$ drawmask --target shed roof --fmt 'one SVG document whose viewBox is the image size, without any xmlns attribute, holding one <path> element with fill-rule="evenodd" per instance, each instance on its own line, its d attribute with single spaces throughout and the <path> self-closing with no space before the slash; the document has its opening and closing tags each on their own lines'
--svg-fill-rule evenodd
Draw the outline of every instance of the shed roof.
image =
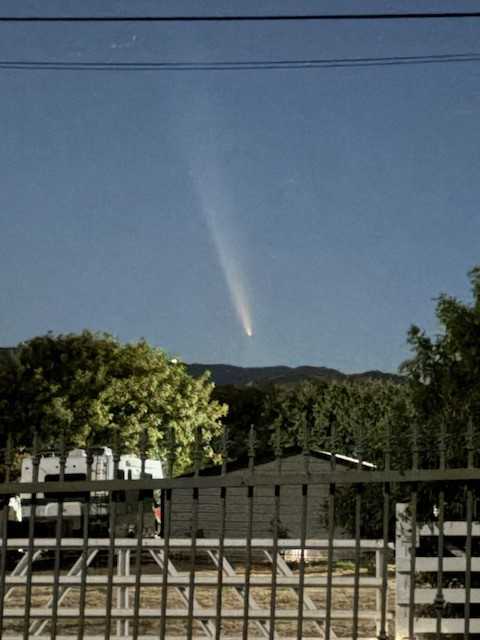
<svg viewBox="0 0 480 640">
<path fill-rule="evenodd" d="M 367 461 L 360 461 L 355 458 L 341 454 L 313 448 L 309 450 L 308 455 L 317 459 L 330 460 L 334 454 L 336 465 L 342 465 L 350 467 L 357 467 L 359 462 L 364 470 L 373 470 L 377 466 Z M 227 473 L 230 472 L 248 468 L 249 462 L 248 456 L 244 455 L 240 457 L 227 462 Z M 276 457 L 274 452 L 271 450 L 255 457 L 255 468 L 261 465 L 267 464 L 275 461 Z M 282 460 L 303 454 L 303 450 L 298 446 L 291 446 L 283 450 L 281 458 Z M 220 474 L 221 464 L 207 466 L 200 470 L 200 475 L 215 475 Z M 186 472 L 182 477 L 192 476 L 194 472 Z"/>
</svg>

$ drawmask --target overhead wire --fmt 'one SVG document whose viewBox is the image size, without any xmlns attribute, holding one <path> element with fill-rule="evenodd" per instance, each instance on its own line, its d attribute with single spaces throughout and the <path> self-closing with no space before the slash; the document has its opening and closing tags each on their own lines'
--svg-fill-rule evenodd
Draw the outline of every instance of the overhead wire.
<svg viewBox="0 0 480 640">
<path fill-rule="evenodd" d="M 258 14 L 230 15 L 226 14 L 200 15 L 92 15 L 78 16 L 60 15 L 53 16 L 43 15 L 0 15 L 0 22 L 35 22 L 39 23 L 110 22 L 233 22 L 298 21 L 355 21 L 400 20 L 428 20 L 463 19 L 480 18 L 480 11 L 434 11 L 432 12 L 404 12 L 374 13 L 339 13 L 283 14 Z"/>
<path fill-rule="evenodd" d="M 232 71 L 255 70 L 285 70 L 327 68 L 344 68 L 409 65 L 476 62 L 480 62 L 480 53 L 471 52 L 469 53 L 404 56 L 375 57 L 337 58 L 284 60 L 217 61 L 207 62 L 182 61 L 160 62 L 135 62 L 95 61 L 87 62 L 65 61 L 6 60 L 0 60 L 0 70 L 40 70 L 63 71 Z"/>
<path fill-rule="evenodd" d="M 70 61 L 0 60 L 0 70 L 35 70 L 76 71 L 216 71 L 327 68 L 411 65 L 441 63 L 478 62 L 480 54 L 475 53 L 416 56 L 399 56 L 368 58 L 311 59 L 303 60 L 269 60 L 202 62 L 126 62 L 104 61 L 84 62 Z M 211 15 L 89 15 L 82 16 L 64 15 L 0 15 L 0 23 L 61 23 L 170 22 L 217 22 L 316 21 L 421 20 L 480 18 L 480 11 L 426 12 L 352 13 L 277 14 Z"/>
</svg>

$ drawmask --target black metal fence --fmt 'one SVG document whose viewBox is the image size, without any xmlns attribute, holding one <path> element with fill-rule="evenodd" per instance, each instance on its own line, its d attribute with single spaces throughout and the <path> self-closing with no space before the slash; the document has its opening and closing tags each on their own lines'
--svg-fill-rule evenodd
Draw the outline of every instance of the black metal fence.
<svg viewBox="0 0 480 640">
<path fill-rule="evenodd" d="M 29 458 L 31 478 L 18 481 L 17 454 L 9 442 L 4 450 L 0 521 L 1 543 L 0 574 L 0 637 L 5 639 L 54 638 L 216 638 L 360 638 L 443 637 L 452 630 L 458 637 L 473 638 L 480 630 L 480 616 L 476 617 L 480 594 L 480 566 L 476 567 L 475 509 L 480 468 L 476 464 L 476 449 L 473 426 L 470 422 L 457 449 L 464 451 L 464 464 L 449 466 L 444 428 L 436 436 L 438 465 L 423 469 L 417 429 L 414 425 L 400 465 L 392 466 L 392 442 L 387 430 L 382 465 L 366 466 L 360 451 L 355 459 L 335 450 L 335 431 L 331 431 L 331 451 L 323 452 L 324 470 L 312 464 L 312 444 L 305 435 L 298 468 L 289 468 L 278 437 L 273 446 L 268 474 L 256 463 L 255 430 L 250 429 L 247 464 L 232 474 L 227 435 L 223 441 L 222 464 L 207 473 L 201 468 L 201 430 L 196 433 L 192 454 L 192 474 L 174 478 L 175 450 L 174 430 L 169 428 L 164 478 L 147 477 L 147 443 L 144 437 L 138 451 L 139 479 L 120 478 L 121 454 L 115 447 L 111 457 L 111 469 L 103 480 L 94 473 L 99 451 L 86 448 L 83 467 L 74 478 L 68 469 L 68 447 L 62 442 L 51 456 L 36 438 Z M 404 524 L 402 571 L 409 574 L 408 597 L 401 602 L 402 624 L 395 629 L 395 600 L 399 585 L 395 570 L 395 529 L 399 525 L 395 504 L 402 503 Z M 428 577 L 431 601 L 422 596 L 417 565 L 418 538 L 426 525 L 435 528 L 434 542 L 421 551 L 435 561 Z M 219 534 L 213 537 L 201 537 L 202 492 L 216 490 L 215 516 Z M 246 498 L 245 535 L 227 536 L 232 494 Z M 280 516 L 288 489 L 296 486 L 298 499 L 290 505 L 298 515 L 298 536 L 286 537 Z M 189 536 L 173 536 L 176 495 L 190 493 Z M 255 505 L 260 495 L 270 495 L 271 536 L 259 538 L 255 534 Z M 447 520 L 463 521 L 462 535 L 456 535 L 454 546 L 462 560 L 458 569 L 445 563 L 445 555 L 452 552 Z M 311 509 L 323 513 L 324 535 L 311 536 Z M 21 495 L 23 522 L 8 522 L 13 502 Z M 41 469 L 48 459 L 58 465 L 56 479 L 48 479 Z M 311 497 L 317 487 L 325 487 L 325 500 L 312 504 Z M 366 537 L 364 533 L 373 520 L 379 520 L 378 535 Z M 161 511 L 161 528 L 155 527 L 154 509 Z M 451 594 L 453 577 L 463 596 Z M 67 509 L 73 502 L 78 510 L 73 517 Z M 429 616 L 434 625 L 417 624 Z M 72 516 L 77 526 L 66 526 Z M 129 525 L 120 532 L 119 522 Z"/>
</svg>

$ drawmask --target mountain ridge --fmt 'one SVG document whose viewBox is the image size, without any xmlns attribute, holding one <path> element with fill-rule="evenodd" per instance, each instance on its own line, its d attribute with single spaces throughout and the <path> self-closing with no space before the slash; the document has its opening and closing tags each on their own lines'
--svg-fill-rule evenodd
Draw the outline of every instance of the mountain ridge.
<svg viewBox="0 0 480 640">
<path fill-rule="evenodd" d="M 210 371 L 212 381 L 218 386 L 229 385 L 247 386 L 252 385 L 287 384 L 296 384 L 308 380 L 323 380 L 327 381 L 340 380 L 387 380 L 395 382 L 403 382 L 403 377 L 396 374 L 373 370 L 350 374 L 346 374 L 336 369 L 321 366 L 305 365 L 294 367 L 283 365 L 263 367 L 244 367 L 220 363 L 207 364 L 199 363 L 186 364 L 188 372 L 194 377 L 198 377 L 206 371 Z"/>
<path fill-rule="evenodd" d="M 231 385 L 238 386 L 266 386 L 274 384 L 291 385 L 300 383 L 307 380 L 341 381 L 354 380 L 387 380 L 400 383 L 405 379 L 401 375 L 375 370 L 356 373 L 346 374 L 336 369 L 322 366 L 302 365 L 295 367 L 284 365 L 277 365 L 262 367 L 244 367 L 221 363 L 204 364 L 200 363 L 185 363 L 188 373 L 194 377 L 198 377 L 206 371 L 210 371 L 212 381 L 219 386 Z M 17 349 L 13 347 L 0 347 L 0 365 L 14 364 Z"/>
</svg>

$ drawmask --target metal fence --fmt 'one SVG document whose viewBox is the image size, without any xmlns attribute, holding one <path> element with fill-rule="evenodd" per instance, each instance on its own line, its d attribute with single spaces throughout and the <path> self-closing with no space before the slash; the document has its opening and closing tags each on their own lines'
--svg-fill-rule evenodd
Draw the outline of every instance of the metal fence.
<svg viewBox="0 0 480 640">
<path fill-rule="evenodd" d="M 301 453 L 302 467 L 294 472 L 282 469 L 283 450 L 277 439 L 272 451 L 275 473 L 261 474 L 256 463 L 255 429 L 250 430 L 247 465 L 243 471 L 230 474 L 228 442 L 225 436 L 218 473 L 202 474 L 200 430 L 193 444 L 193 472 L 189 476 L 173 477 L 175 454 L 174 430 L 168 429 L 169 444 L 165 478 L 145 478 L 147 442 L 139 447 L 140 479 L 117 478 L 121 451 L 113 451 L 113 478 L 101 480 L 93 479 L 95 453 L 86 451 L 86 479 L 66 479 L 67 448 L 62 442 L 58 450 L 58 481 L 38 481 L 43 449 L 37 438 L 31 453 L 32 477 L 30 482 L 19 482 L 15 474 L 15 451 L 8 443 L 4 452 L 3 481 L 0 485 L 1 508 L 0 609 L 0 638 L 12 640 L 35 638 L 133 638 L 281 638 L 366 638 L 423 637 L 418 625 L 416 544 L 426 522 L 436 527 L 436 544 L 427 551 L 434 561 L 433 627 L 424 632 L 438 638 L 452 627 L 465 638 L 473 638 L 480 621 L 475 615 L 477 566 L 472 564 L 476 487 L 480 474 L 475 462 L 475 441 L 472 424 L 465 428 L 465 465 L 447 466 L 446 429 L 438 433 L 437 467 L 421 468 L 422 457 L 415 425 L 409 435 L 410 448 L 404 451 L 402 465 L 392 465 L 392 438 L 386 429 L 382 466 L 365 468 L 360 447 L 349 468 L 339 469 L 335 430 L 331 429 L 331 450 L 325 471 L 311 470 L 311 443 L 306 432 Z M 402 593 L 403 626 L 395 631 L 395 502 L 407 503 L 410 542 L 408 598 Z M 451 593 L 445 582 L 445 523 L 454 505 L 464 522 L 463 534 L 464 562 L 461 569 L 462 597 Z M 199 527 L 201 494 L 212 487 L 218 490 L 218 537 L 202 539 Z M 291 538 L 284 537 L 279 516 L 287 487 L 298 487 L 299 536 Z M 229 495 L 242 490 L 247 500 L 246 535 L 239 538 L 227 536 Z M 191 491 L 190 536 L 182 539 L 172 536 L 175 496 L 180 491 Z M 255 537 L 254 503 L 260 490 L 271 492 L 272 533 L 268 538 Z M 320 485 L 328 489 L 322 509 L 325 517 L 325 536 L 312 538 L 309 528 L 310 493 Z M 26 528 L 19 536 L 8 523 L 9 497 L 29 495 Z M 36 518 L 41 494 L 56 503 L 58 517 L 53 518 L 53 533 L 45 534 Z M 146 534 L 145 523 L 150 516 L 152 492 L 162 491 L 162 534 Z M 119 536 L 116 524 L 125 494 L 135 496 L 130 537 Z M 65 535 L 64 506 L 73 499 L 81 505 L 80 534 Z M 92 535 L 91 507 L 99 495 L 107 501 L 105 534 Z M 449 616 L 460 617 L 449 609 L 449 597 L 461 608 L 461 625 L 448 623 Z M 378 536 L 364 536 L 376 518 L 380 521 Z M 351 538 L 337 532 L 350 528 Z"/>
</svg>

